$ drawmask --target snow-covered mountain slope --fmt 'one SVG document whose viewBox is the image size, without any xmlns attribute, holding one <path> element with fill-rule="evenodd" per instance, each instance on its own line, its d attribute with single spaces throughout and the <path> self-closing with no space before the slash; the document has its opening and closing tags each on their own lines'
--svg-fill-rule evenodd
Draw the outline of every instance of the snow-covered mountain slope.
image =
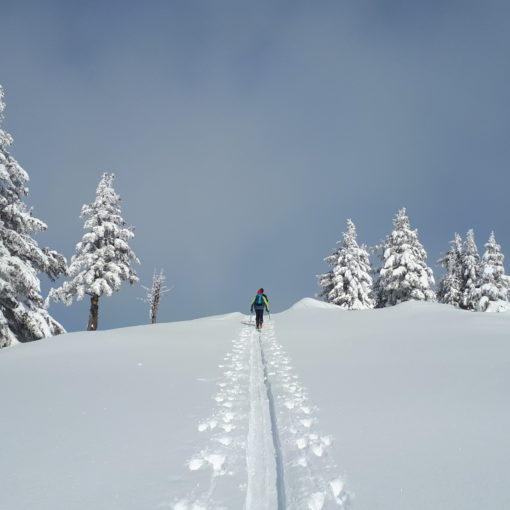
<svg viewBox="0 0 510 510">
<path fill-rule="evenodd" d="M 478 314 L 429 303 L 408 303 L 387 309 L 349 312 L 307 298 L 266 323 L 260 337 L 239 313 L 193 321 L 87 333 L 76 333 L 5 349 L 0 352 L 0 380 L 2 384 L 0 463 L 0 510 L 57 510 L 234 509 L 319 509 L 347 507 L 348 491 L 355 494 L 350 506 L 356 510 L 510 508 L 510 413 L 507 402 L 510 385 L 510 313 Z"/>
</svg>

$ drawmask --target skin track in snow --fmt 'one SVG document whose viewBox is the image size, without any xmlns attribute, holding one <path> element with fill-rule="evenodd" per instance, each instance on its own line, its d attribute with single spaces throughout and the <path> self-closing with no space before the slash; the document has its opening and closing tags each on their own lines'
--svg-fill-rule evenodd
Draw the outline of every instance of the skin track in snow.
<svg viewBox="0 0 510 510">
<path fill-rule="evenodd" d="M 292 370 L 290 363 L 281 346 L 276 343 L 273 323 L 269 322 L 262 332 L 254 332 L 252 327 L 245 326 L 233 343 L 233 347 L 220 366 L 224 371 L 213 399 L 216 405 L 210 417 L 199 423 L 198 430 L 205 435 L 203 444 L 188 463 L 189 475 L 194 478 L 194 491 L 186 497 L 174 501 L 172 508 L 178 510 L 313 510 L 346 509 L 350 499 L 335 463 L 329 453 L 332 438 L 319 432 L 315 415 L 316 409 L 308 401 L 307 393 Z"/>
<path fill-rule="evenodd" d="M 343 480 L 338 474 L 338 467 L 329 453 L 333 440 L 331 436 L 322 434 L 318 428 L 317 410 L 309 401 L 306 389 L 300 384 L 298 376 L 294 374 L 289 359 L 275 339 L 274 327 L 272 322 L 262 336 L 262 351 L 266 359 L 267 378 L 274 396 L 275 417 L 280 445 L 279 449 L 282 460 L 285 491 L 285 509 L 310 510 L 345 509 L 349 507 L 350 495 L 345 489 Z"/>
<path fill-rule="evenodd" d="M 282 460 L 281 446 L 278 429 L 276 414 L 275 403 L 270 381 L 268 376 L 267 365 L 263 351 L 260 336 L 259 339 L 259 343 L 263 366 L 264 368 L 264 380 L 266 385 L 270 416 L 271 416 L 271 422 L 273 438 L 273 443 L 275 452 L 276 470 L 276 481 L 278 501 L 278 509 L 286 509 L 286 504 L 283 459 Z"/>
<path fill-rule="evenodd" d="M 246 459 L 248 478 L 246 505 L 246 510 L 269 510 L 280 509 L 278 502 L 276 467 L 276 456 L 273 438 L 272 422 L 269 405 L 268 394 L 265 379 L 260 340 L 256 334 L 252 334 L 250 341 L 250 411 Z"/>
</svg>

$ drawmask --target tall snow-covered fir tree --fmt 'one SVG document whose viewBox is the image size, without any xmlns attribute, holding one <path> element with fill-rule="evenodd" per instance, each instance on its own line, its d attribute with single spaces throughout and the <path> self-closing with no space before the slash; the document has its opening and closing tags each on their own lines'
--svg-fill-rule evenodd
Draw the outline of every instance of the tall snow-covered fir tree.
<svg viewBox="0 0 510 510">
<path fill-rule="evenodd" d="M 467 232 L 462 255 L 462 287 L 463 291 L 462 302 L 462 308 L 469 310 L 476 310 L 478 305 L 479 295 L 478 286 L 479 288 L 480 263 L 480 259 L 474 236 L 474 230 L 472 228 Z"/>
<path fill-rule="evenodd" d="M 476 308 L 479 311 L 486 311 L 490 303 L 500 301 L 507 301 L 510 287 L 510 278 L 505 274 L 504 265 L 504 256 L 501 251 L 501 247 L 496 241 L 494 232 L 492 232 L 485 246 L 486 251 L 482 257 L 480 265 L 479 282 L 473 294 L 478 300 Z"/>
<path fill-rule="evenodd" d="M 434 282 L 433 271 L 426 263 L 426 252 L 418 239 L 417 230 L 411 230 L 409 219 L 406 214 L 405 207 L 398 212 L 394 222 L 394 230 L 386 239 L 383 246 L 382 263 L 379 273 L 379 277 L 375 286 L 378 307 L 392 306 L 405 301 L 412 300 L 435 301 L 435 293 L 432 289 Z"/>
<path fill-rule="evenodd" d="M 47 313 L 41 294 L 38 273 L 43 273 L 53 280 L 66 273 L 67 267 L 65 258 L 57 252 L 45 248 L 41 249 L 31 235 L 36 232 L 47 230 L 46 224 L 33 216 L 23 201 L 28 192 L 26 185 L 30 177 L 10 154 L 8 149 L 12 142 L 12 137 L 0 128 L 0 347 L 5 347 L 16 341 L 25 342 L 48 337 L 65 332 L 64 328 Z M 2 121 L 5 105 L 3 101 L 4 93 L 0 85 L 0 127 Z"/>
<path fill-rule="evenodd" d="M 367 251 L 364 247 L 360 247 L 357 242 L 357 233 L 354 223 L 349 219 L 347 222 L 347 231 L 343 233 L 343 239 L 337 252 L 331 273 L 329 285 L 330 289 L 327 296 L 327 301 L 349 310 L 369 309 L 374 307 L 374 303 L 372 295 L 372 278 L 370 274 L 371 269 L 369 255 Z"/>
<path fill-rule="evenodd" d="M 113 188 L 114 174 L 104 173 L 97 188 L 95 201 L 82 207 L 81 217 L 85 219 L 84 227 L 87 231 L 76 247 L 76 253 L 72 258 L 69 269 L 69 273 L 72 279 L 64 283 L 61 287 L 50 292 L 50 298 L 70 306 L 74 296 L 80 301 L 87 294 L 90 298 L 90 312 L 87 330 L 97 330 L 98 323 L 99 298 L 104 295 L 111 296 L 114 291 L 119 291 L 122 281 L 128 281 L 132 284 L 139 280 L 131 264 L 139 261 L 127 242 L 134 237 L 133 227 L 127 227 L 121 214 L 120 203 L 120 198 Z"/>
<path fill-rule="evenodd" d="M 438 264 L 445 268 L 446 272 L 441 279 L 438 288 L 437 297 L 439 302 L 453 305 L 457 307 L 462 307 L 463 289 L 462 264 L 462 239 L 460 235 L 455 232 L 455 237 L 450 243 L 450 249 L 444 253 L 443 257 L 438 260 Z"/>
</svg>

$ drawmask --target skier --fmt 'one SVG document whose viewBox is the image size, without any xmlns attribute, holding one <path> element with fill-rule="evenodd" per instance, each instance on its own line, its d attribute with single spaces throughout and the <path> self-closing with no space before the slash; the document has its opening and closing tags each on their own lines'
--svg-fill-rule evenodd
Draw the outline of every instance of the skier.
<svg viewBox="0 0 510 510">
<path fill-rule="evenodd" d="M 269 314 L 269 307 L 268 300 L 263 288 L 258 290 L 257 294 L 251 303 L 251 313 L 255 308 L 256 316 L 256 329 L 258 330 L 262 329 L 263 321 L 264 307 Z"/>
</svg>

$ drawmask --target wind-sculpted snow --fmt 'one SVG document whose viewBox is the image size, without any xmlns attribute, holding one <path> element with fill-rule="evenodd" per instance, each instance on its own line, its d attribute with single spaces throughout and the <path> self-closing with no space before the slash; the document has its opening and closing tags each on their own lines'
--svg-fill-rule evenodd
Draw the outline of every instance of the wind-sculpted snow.
<svg viewBox="0 0 510 510">
<path fill-rule="evenodd" d="M 332 436 L 321 434 L 317 427 L 316 408 L 309 403 L 307 393 L 292 370 L 290 361 L 276 341 L 274 326 L 270 322 L 260 335 L 251 326 L 244 327 L 238 338 L 234 340 L 232 350 L 225 358 L 223 377 L 218 383 L 218 390 L 213 399 L 215 403 L 214 410 L 209 417 L 198 424 L 198 430 L 204 433 L 204 442 L 187 464 L 190 476 L 197 476 L 193 492 L 172 502 L 174 510 L 224 509 L 271 510 L 315 510 L 347 508 L 349 497 L 337 467 L 330 454 Z"/>
</svg>

